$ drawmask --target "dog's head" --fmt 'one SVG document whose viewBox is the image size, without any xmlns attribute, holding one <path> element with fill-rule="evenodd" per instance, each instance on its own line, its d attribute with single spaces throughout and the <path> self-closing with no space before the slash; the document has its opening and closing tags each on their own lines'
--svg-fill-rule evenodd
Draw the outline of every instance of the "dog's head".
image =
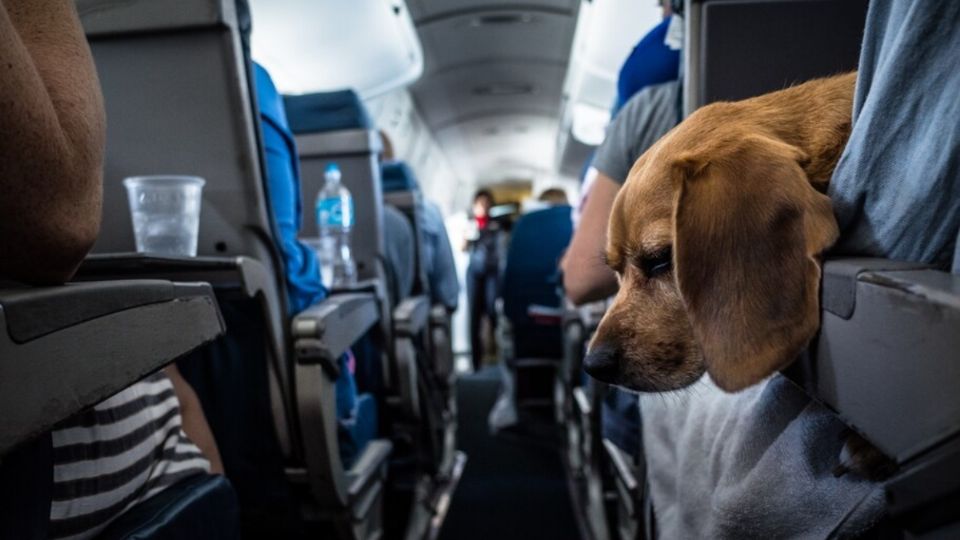
<svg viewBox="0 0 960 540">
<path fill-rule="evenodd" d="M 594 336 L 585 365 L 586 372 L 603 381 L 640 391 L 665 391 L 690 385 L 707 370 L 719 387 L 733 392 L 756 383 L 791 362 L 814 336 L 819 324 L 819 254 L 836 240 L 837 228 L 828 197 L 813 188 L 804 169 L 807 158 L 800 149 L 752 130 L 717 125 L 695 115 L 664 137 L 637 161 L 615 202 L 610 221 L 606 258 L 620 278 L 620 289 Z"/>
</svg>

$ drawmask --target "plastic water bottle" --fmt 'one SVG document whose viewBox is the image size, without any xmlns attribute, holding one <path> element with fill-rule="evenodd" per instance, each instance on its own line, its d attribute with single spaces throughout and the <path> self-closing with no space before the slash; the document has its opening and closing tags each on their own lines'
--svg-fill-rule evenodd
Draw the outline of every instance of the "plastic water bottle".
<svg viewBox="0 0 960 540">
<path fill-rule="evenodd" d="M 321 275 L 324 285 L 334 288 L 353 285 L 356 280 L 356 271 L 350 248 L 350 231 L 354 222 L 354 207 L 352 197 L 349 191 L 341 182 L 342 173 L 336 163 L 329 163 L 325 170 L 323 186 L 317 194 L 316 203 L 316 212 L 319 237 L 317 244 L 317 253 L 321 269 Z"/>
</svg>

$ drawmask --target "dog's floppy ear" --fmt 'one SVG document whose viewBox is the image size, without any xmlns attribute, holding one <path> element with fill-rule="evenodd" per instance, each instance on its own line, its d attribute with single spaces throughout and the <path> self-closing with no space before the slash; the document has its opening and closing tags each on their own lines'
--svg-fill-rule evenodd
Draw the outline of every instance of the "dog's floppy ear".
<svg viewBox="0 0 960 540">
<path fill-rule="evenodd" d="M 828 197 L 813 190 L 800 165 L 807 159 L 799 148 L 768 138 L 751 136 L 726 149 L 721 157 L 681 156 L 673 165 L 676 198 L 674 208 L 675 240 L 675 277 L 709 373 L 719 387 L 729 391 L 739 390 L 758 382 L 793 361 L 817 331 L 819 323 L 819 254 L 834 242 L 838 233 Z"/>
</svg>

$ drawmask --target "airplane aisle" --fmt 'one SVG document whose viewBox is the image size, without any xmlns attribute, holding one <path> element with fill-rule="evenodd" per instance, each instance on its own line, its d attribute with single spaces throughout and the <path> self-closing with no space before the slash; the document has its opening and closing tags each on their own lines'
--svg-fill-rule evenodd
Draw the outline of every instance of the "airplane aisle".
<svg viewBox="0 0 960 540">
<path fill-rule="evenodd" d="M 462 375 L 458 380 L 459 447 L 469 456 L 462 479 L 454 494 L 449 513 L 439 536 L 441 540 L 495 539 L 499 540 L 548 538 L 559 540 L 581 538 L 573 510 L 559 451 L 559 432 L 546 411 L 536 423 L 525 422 L 529 427 L 492 436 L 488 430 L 487 416 L 496 399 L 500 381 L 499 366 L 490 366 L 476 374 Z"/>
</svg>

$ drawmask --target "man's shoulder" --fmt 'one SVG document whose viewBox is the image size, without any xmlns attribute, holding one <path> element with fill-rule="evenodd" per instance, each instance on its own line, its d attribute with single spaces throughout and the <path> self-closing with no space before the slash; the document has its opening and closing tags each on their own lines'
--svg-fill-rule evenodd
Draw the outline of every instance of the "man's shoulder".
<svg viewBox="0 0 960 540">
<path fill-rule="evenodd" d="M 673 106 L 676 102 L 680 88 L 680 82 L 675 80 L 659 84 L 648 86 L 644 88 L 631 97 L 618 114 L 635 117 L 647 115 L 665 105 Z"/>
</svg>

